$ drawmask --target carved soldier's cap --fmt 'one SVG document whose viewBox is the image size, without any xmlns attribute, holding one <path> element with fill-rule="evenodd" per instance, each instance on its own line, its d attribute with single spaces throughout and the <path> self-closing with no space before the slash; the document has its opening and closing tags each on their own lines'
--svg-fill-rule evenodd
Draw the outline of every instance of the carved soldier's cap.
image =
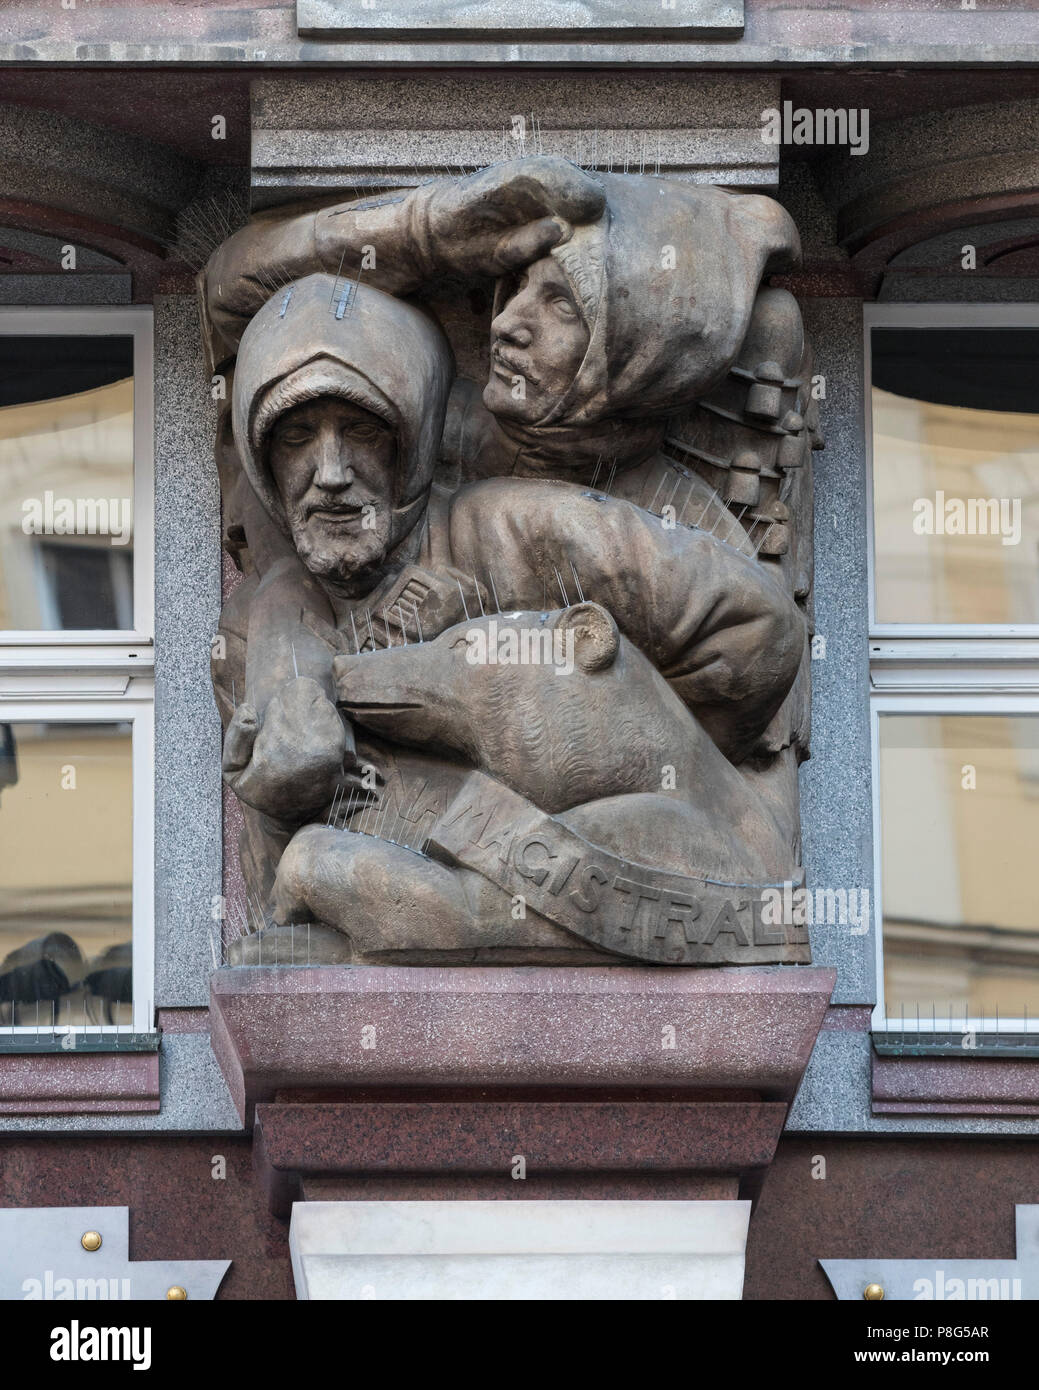
<svg viewBox="0 0 1039 1390">
<path fill-rule="evenodd" d="M 282 287 L 254 316 L 241 339 L 234 378 L 232 416 L 235 441 L 247 476 L 267 511 L 287 535 L 288 524 L 268 460 L 269 435 L 280 415 L 307 400 L 332 395 L 366 408 L 392 427 L 397 441 L 393 542 L 399 541 L 413 528 L 424 510 L 432 480 L 454 368 L 452 352 L 440 328 L 417 307 L 346 278 L 317 273 Z"/>
</svg>

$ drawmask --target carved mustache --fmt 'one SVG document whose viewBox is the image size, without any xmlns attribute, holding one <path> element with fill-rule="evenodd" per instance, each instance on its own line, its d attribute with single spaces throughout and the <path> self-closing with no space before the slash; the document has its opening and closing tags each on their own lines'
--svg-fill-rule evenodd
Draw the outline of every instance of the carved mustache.
<svg viewBox="0 0 1039 1390">
<path fill-rule="evenodd" d="M 296 509 L 297 515 L 302 521 L 307 521 L 316 515 L 320 517 L 337 517 L 352 518 L 361 515 L 366 506 L 375 504 L 369 499 L 358 499 L 349 501 L 328 499 L 318 499 L 312 502 L 306 503 Z"/>
<path fill-rule="evenodd" d="M 527 364 L 522 365 L 517 361 L 503 352 L 498 342 L 492 344 L 491 357 L 493 362 L 510 372 L 522 376 L 531 386 L 540 386 L 540 381 Z"/>
</svg>

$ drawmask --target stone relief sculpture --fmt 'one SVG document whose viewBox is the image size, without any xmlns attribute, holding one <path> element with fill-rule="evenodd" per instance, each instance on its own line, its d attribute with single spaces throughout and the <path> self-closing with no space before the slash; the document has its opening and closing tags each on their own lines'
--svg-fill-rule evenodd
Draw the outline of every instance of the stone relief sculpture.
<svg viewBox="0 0 1039 1390">
<path fill-rule="evenodd" d="M 562 160 L 536 158 L 316 212 L 261 215 L 216 250 L 200 282 L 209 363 L 231 383 L 217 441 L 228 547 L 244 576 L 224 607 L 212 678 L 225 730 L 224 777 L 243 805 L 242 866 L 250 902 L 263 904 L 265 925 L 233 943 L 231 963 L 307 961 L 415 964 L 644 962 L 704 964 L 810 960 L 804 930 L 768 917 L 765 888 L 801 883 L 797 767 L 808 751 L 812 448 L 820 443 L 810 396 L 811 356 L 795 300 L 762 280 L 797 261 L 797 231 L 774 201 L 640 175 L 592 175 Z M 473 336 L 490 325 L 482 383 Z"/>
</svg>

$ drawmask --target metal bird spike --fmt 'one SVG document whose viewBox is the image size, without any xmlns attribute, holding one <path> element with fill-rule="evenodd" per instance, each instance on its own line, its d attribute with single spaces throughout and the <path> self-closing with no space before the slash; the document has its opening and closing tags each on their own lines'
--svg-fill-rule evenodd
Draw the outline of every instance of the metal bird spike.
<svg viewBox="0 0 1039 1390">
<path fill-rule="evenodd" d="M 653 514 L 654 505 L 661 490 L 667 478 L 669 470 L 665 468 L 659 484 L 646 510 Z"/>
<path fill-rule="evenodd" d="M 331 311 L 334 301 L 346 254 L 346 248 L 345 245 L 334 279 L 329 301 L 329 310 Z"/>
<path fill-rule="evenodd" d="M 715 522 L 708 534 L 713 536 L 723 518 L 731 521 L 731 514 L 725 501 L 719 495 L 720 510 Z"/>
<path fill-rule="evenodd" d="M 557 567 L 553 569 L 561 593 L 564 608 L 569 607 L 569 600 L 564 587 L 562 577 Z"/>
<path fill-rule="evenodd" d="M 293 641 L 290 645 L 292 657 L 295 678 L 299 679 L 298 667 L 295 650 Z"/>
<path fill-rule="evenodd" d="M 473 578 L 480 609 L 481 616 L 486 616 L 479 585 L 475 573 L 474 573 Z"/>
<path fill-rule="evenodd" d="M 408 645 L 407 638 L 406 628 L 403 609 L 401 602 L 398 600 L 397 609 L 400 616 L 401 629 L 403 641 L 403 645 Z"/>
<path fill-rule="evenodd" d="M 571 559 L 570 564 L 578 594 L 580 602 L 585 602 L 585 598 L 576 567 Z"/>
<path fill-rule="evenodd" d="M 768 526 L 754 550 L 754 556 L 757 557 L 758 553 L 776 524 L 773 520 Z"/>
<path fill-rule="evenodd" d="M 469 621 L 469 615 L 463 588 L 461 584 L 460 579 L 456 578 L 456 582 L 458 587 L 466 620 Z"/>
<path fill-rule="evenodd" d="M 355 644 L 355 654 L 359 655 L 361 648 L 354 615 L 352 609 L 350 613 L 350 618 Z"/>
<path fill-rule="evenodd" d="M 372 651 L 376 651 L 376 646 L 371 614 L 371 609 L 365 609 L 368 625 L 369 639 L 372 645 Z"/>
<path fill-rule="evenodd" d="M 498 597 L 495 583 L 493 578 L 493 574 L 488 567 L 487 574 L 494 600 L 495 608 L 499 615 L 502 611 Z"/>
<path fill-rule="evenodd" d="M 712 491 L 701 513 L 696 522 L 690 524 L 699 528 L 712 503 L 716 498 L 721 504 L 721 500 L 716 487 Z"/>
</svg>

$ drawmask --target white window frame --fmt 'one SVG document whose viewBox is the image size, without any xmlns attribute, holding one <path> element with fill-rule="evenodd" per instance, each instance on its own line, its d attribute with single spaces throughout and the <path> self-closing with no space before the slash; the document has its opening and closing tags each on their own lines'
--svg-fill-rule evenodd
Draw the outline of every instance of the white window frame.
<svg viewBox="0 0 1039 1390">
<path fill-rule="evenodd" d="M 134 630 L 0 631 L 0 722 L 130 723 L 132 728 L 132 899 L 133 997 L 131 1026 L 112 1024 L 0 1025 L 0 1040 L 26 1038 L 26 1048 L 45 1035 L 76 1034 L 77 1050 L 89 1051 L 91 1040 L 111 1035 L 150 1035 L 154 1028 L 154 393 L 153 317 L 151 307 L 0 308 L 0 336 L 132 336 L 134 345 Z"/>
<path fill-rule="evenodd" d="M 960 1016 L 913 1019 L 887 1018 L 884 994 L 882 839 L 880 795 L 879 722 L 882 715 L 914 714 L 1039 715 L 1039 625 L 878 623 L 876 616 L 876 562 L 874 542 L 872 379 L 872 329 L 890 327 L 934 329 L 1039 327 L 1039 306 L 991 304 L 950 305 L 926 303 L 864 306 L 864 400 L 867 473 L 867 549 L 869 600 L 869 642 L 873 808 L 874 904 L 877 998 L 871 1021 L 874 1032 L 904 1032 L 922 1038 L 931 1033 L 994 1032 L 994 1020 Z M 999 1018 L 999 1032 L 1039 1031 L 1039 1019 Z"/>
</svg>

